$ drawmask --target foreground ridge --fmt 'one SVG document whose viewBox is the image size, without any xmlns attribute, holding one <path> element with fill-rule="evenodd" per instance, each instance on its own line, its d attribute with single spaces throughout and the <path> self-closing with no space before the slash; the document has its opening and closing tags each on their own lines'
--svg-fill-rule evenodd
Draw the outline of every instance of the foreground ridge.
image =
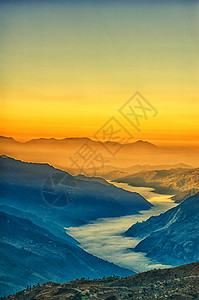
<svg viewBox="0 0 199 300">
<path fill-rule="evenodd" d="M 91 280 L 83 278 L 62 284 L 50 282 L 35 286 L 28 286 L 27 289 L 17 293 L 17 294 L 2 298 L 0 299 L 14 299 L 21 300 L 25 299 L 29 300 L 38 299 L 57 299 L 61 300 L 69 299 L 73 300 L 96 299 L 114 300 L 119 299 L 193 299 L 199 299 L 199 263 L 197 262 L 173 268 L 165 269 L 161 269 L 144 272 L 129 277 L 121 278 L 116 276 L 100 279 Z"/>
</svg>

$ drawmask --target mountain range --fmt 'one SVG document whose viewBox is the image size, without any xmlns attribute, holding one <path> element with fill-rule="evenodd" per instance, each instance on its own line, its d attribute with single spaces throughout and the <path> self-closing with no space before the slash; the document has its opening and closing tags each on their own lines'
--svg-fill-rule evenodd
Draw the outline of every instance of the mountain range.
<svg viewBox="0 0 199 300">
<path fill-rule="evenodd" d="M 87 223 L 100 217 L 111 217 L 137 213 L 141 210 L 149 209 L 153 206 L 138 193 L 131 193 L 116 187 L 100 178 L 88 178 L 82 175 L 75 177 L 63 171 L 57 169 L 47 164 L 39 164 L 23 162 L 6 156 L 0 156 L 0 164 L 1 168 L 0 179 L 0 267 L 1 271 L 0 280 L 1 297 L 25 288 L 29 284 L 35 284 L 51 280 L 62 282 L 83 277 L 93 278 L 114 275 L 126 276 L 134 273 L 125 269 L 97 258 L 80 249 L 77 242 L 65 232 L 65 227 L 76 226 Z"/>
<path fill-rule="evenodd" d="M 7 295 L 25 288 L 28 284 L 34 285 L 51 280 L 58 282 L 63 282 L 74 279 L 83 277 L 96 278 L 117 274 L 121 276 L 129 275 L 133 273 L 115 265 L 102 260 L 87 253 L 69 240 L 66 233 L 66 238 L 61 238 L 56 236 L 46 229 L 38 226 L 26 218 L 20 218 L 13 215 L 2 212 L 0 206 L 0 268 L 1 272 L 0 277 L 0 296 Z"/>
<path fill-rule="evenodd" d="M 25 142 L 19 142 L 10 137 L 0 137 L 0 144 L 1 154 L 7 155 L 27 162 L 44 163 L 49 163 L 55 167 L 69 172 L 76 175 L 80 173 L 87 175 L 101 175 L 112 171 L 116 169 L 118 170 L 141 164 L 144 165 L 174 165 L 183 162 L 186 164 L 195 166 L 195 167 L 199 165 L 199 147 L 171 146 L 158 146 L 146 141 L 139 140 L 137 141 L 125 144 L 107 141 L 101 142 L 87 138 L 71 138 L 57 139 L 53 138 L 47 139 L 45 138 L 35 139 Z M 86 153 L 93 159 L 89 159 L 82 156 Z"/>
<path fill-rule="evenodd" d="M 192 192 L 198 188 L 199 176 L 199 168 L 194 168 L 190 169 L 184 168 L 173 168 L 175 169 L 163 170 L 159 170 L 145 171 L 134 174 L 129 175 L 121 178 L 116 179 L 113 181 L 127 183 L 133 186 L 141 186 L 154 188 L 156 192 L 160 193 L 171 194 L 176 194 L 187 191 L 192 189 Z"/>
<path fill-rule="evenodd" d="M 46 219 L 53 218 L 56 214 L 60 223 L 66 226 L 83 224 L 89 221 L 102 217 L 113 217 L 136 213 L 140 210 L 150 209 L 153 205 L 137 193 L 132 193 L 118 188 L 102 179 L 97 179 L 85 177 L 75 177 L 66 172 L 55 168 L 47 164 L 43 164 L 27 163 L 4 156 L 0 156 L 1 171 L 0 178 L 1 194 L 0 203 L 8 205 L 34 214 L 41 217 L 46 216 Z"/>
<path fill-rule="evenodd" d="M 163 264 L 179 265 L 181 264 L 195 262 L 199 260 L 199 193 L 183 201 L 182 203 L 175 207 L 158 216 L 150 217 L 146 222 L 139 222 L 130 227 L 124 234 L 125 236 L 132 237 L 137 237 L 142 239 L 133 250 L 133 251 L 146 253 L 148 257 L 152 258 Z"/>
<path fill-rule="evenodd" d="M 164 164 L 158 165 L 159 170 L 149 164 L 129 166 L 131 161 L 124 168 L 107 166 L 108 175 L 103 169 L 104 178 L 93 176 L 88 177 L 84 174 L 72 175 L 65 171 L 66 167 L 63 163 L 63 159 L 67 158 L 86 142 L 89 146 L 94 145 L 101 151 L 105 151 L 103 143 L 99 143 L 88 139 L 66 139 L 62 140 L 48 139 L 33 140 L 25 143 L 18 142 L 11 138 L 0 137 L 0 144 L 3 153 L 0 157 L 0 254 L 1 258 L 0 265 L 1 272 L 0 279 L 1 296 L 7 295 L 31 285 L 48 281 L 63 282 L 83 277 L 92 278 L 117 275 L 122 276 L 132 275 L 131 271 L 124 269 L 93 256 L 80 249 L 77 242 L 65 232 L 67 227 L 86 224 L 99 218 L 114 217 L 137 214 L 142 210 L 149 210 L 153 205 L 137 193 L 132 193 L 116 187 L 106 180 L 122 174 L 127 176 L 117 179 L 118 182 L 124 182 L 132 185 L 152 187 L 158 192 L 176 194 L 174 202 L 184 201 L 176 207 L 157 217 L 150 218 L 145 222 L 135 224 L 123 235 L 137 237 L 143 239 L 132 251 L 143 252 L 153 259 L 164 264 L 177 265 L 197 261 L 199 252 L 198 241 L 199 195 L 188 197 L 198 192 L 199 168 L 193 168 L 189 165 L 179 164 L 174 168 Z M 122 155 L 133 156 L 138 157 L 139 152 L 141 157 L 159 155 L 163 150 L 158 147 L 147 142 L 140 141 L 123 146 L 120 153 L 122 160 Z M 62 170 L 55 167 L 57 163 L 56 159 L 62 161 Z M 119 144 L 111 142 L 107 144 L 112 150 Z M 36 299 L 26 292 L 25 299 Z M 35 162 L 26 162 L 35 155 Z M 10 153 L 15 153 L 14 158 L 8 157 Z M 18 295 L 23 298 L 24 292 Z M 19 156 L 25 161 L 15 158 Z M 52 165 L 45 162 L 49 161 Z"/>
<path fill-rule="evenodd" d="M 125 177 L 134 174 L 147 171 L 154 170 L 165 170 L 182 168 L 187 169 L 192 169 L 193 167 L 189 165 L 182 163 L 178 163 L 180 164 L 168 165 L 147 165 L 149 164 L 143 165 L 135 165 L 125 168 L 112 168 L 112 170 L 108 172 L 101 172 L 99 175 L 105 179 L 114 181 L 116 179 Z"/>
</svg>

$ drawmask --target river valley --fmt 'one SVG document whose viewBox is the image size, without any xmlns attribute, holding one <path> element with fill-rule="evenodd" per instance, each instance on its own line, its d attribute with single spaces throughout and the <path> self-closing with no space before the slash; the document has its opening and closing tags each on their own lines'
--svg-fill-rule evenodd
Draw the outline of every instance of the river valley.
<svg viewBox="0 0 199 300">
<path fill-rule="evenodd" d="M 144 253 L 137 253 L 132 250 L 141 240 L 136 238 L 124 237 L 122 234 L 131 226 L 137 222 L 146 221 L 149 217 L 158 215 L 177 205 L 171 200 L 171 196 L 154 193 L 152 188 L 140 187 L 133 187 L 127 184 L 111 182 L 111 183 L 120 188 L 122 188 L 131 192 L 138 192 L 150 202 L 154 205 L 150 210 L 140 211 L 140 214 L 130 215 L 117 218 L 109 218 L 99 219 L 96 221 L 86 225 L 78 227 L 73 227 L 67 228 L 67 233 L 77 240 L 79 243 L 81 248 L 90 253 L 96 256 L 125 268 L 127 268 L 135 272 L 140 272 L 156 268 L 170 267 L 161 264 L 146 257 Z"/>
</svg>

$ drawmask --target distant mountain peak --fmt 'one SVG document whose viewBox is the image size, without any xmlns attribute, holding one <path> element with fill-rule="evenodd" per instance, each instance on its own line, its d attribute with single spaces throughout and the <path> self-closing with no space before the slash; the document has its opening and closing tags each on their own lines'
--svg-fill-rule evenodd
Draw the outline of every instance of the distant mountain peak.
<svg viewBox="0 0 199 300">
<path fill-rule="evenodd" d="M 10 137 L 0 136 L 0 140 L 11 141 L 24 144 L 29 143 L 46 142 L 50 141 L 54 142 L 71 141 L 88 141 L 101 144 L 110 144 L 115 145 L 120 144 L 122 143 L 111 141 L 106 140 L 104 141 L 99 141 L 86 137 L 74 137 L 56 138 L 52 137 L 48 138 L 42 137 L 38 138 L 34 138 L 24 142 L 19 142 L 14 139 L 15 138 Z M 157 147 L 157 146 L 147 141 L 143 140 L 139 140 L 133 143 L 128 143 L 128 145 L 141 145 Z"/>
<path fill-rule="evenodd" d="M 135 142 L 134 141 L 133 145 L 136 146 L 144 147 L 157 148 L 157 146 L 147 141 L 143 140 L 139 140 Z"/>
<path fill-rule="evenodd" d="M 24 142 L 28 144 L 29 143 L 47 142 L 60 142 L 75 141 L 81 141 L 79 140 L 84 141 L 84 140 L 93 141 L 89 138 L 85 137 L 71 137 L 59 138 L 61 139 L 57 138 L 53 138 L 54 137 L 50 138 L 40 138 L 32 139 L 28 141 Z"/>
<path fill-rule="evenodd" d="M 144 144 L 151 145 L 155 146 L 155 145 L 147 141 L 143 140 L 138 140 L 133 144 L 137 144 L 135 143 L 140 144 Z"/>
<path fill-rule="evenodd" d="M 0 139 L 11 140 L 17 142 L 14 138 L 10 137 L 2 136 L 0 136 Z"/>
</svg>

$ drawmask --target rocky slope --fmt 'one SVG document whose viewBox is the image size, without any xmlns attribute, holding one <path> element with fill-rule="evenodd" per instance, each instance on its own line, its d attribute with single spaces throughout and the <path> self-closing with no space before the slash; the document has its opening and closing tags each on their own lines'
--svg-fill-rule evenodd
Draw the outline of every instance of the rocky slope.
<svg viewBox="0 0 199 300">
<path fill-rule="evenodd" d="M 157 261 L 165 264 L 178 265 L 193 262 L 199 260 L 199 195 L 195 195 L 187 199 L 177 206 L 158 216 L 149 218 L 148 221 L 137 223 L 131 227 L 125 232 L 125 236 L 134 237 L 138 237 L 143 240 L 135 247 L 134 251 L 147 253 L 147 256 L 157 260 Z"/>
</svg>

